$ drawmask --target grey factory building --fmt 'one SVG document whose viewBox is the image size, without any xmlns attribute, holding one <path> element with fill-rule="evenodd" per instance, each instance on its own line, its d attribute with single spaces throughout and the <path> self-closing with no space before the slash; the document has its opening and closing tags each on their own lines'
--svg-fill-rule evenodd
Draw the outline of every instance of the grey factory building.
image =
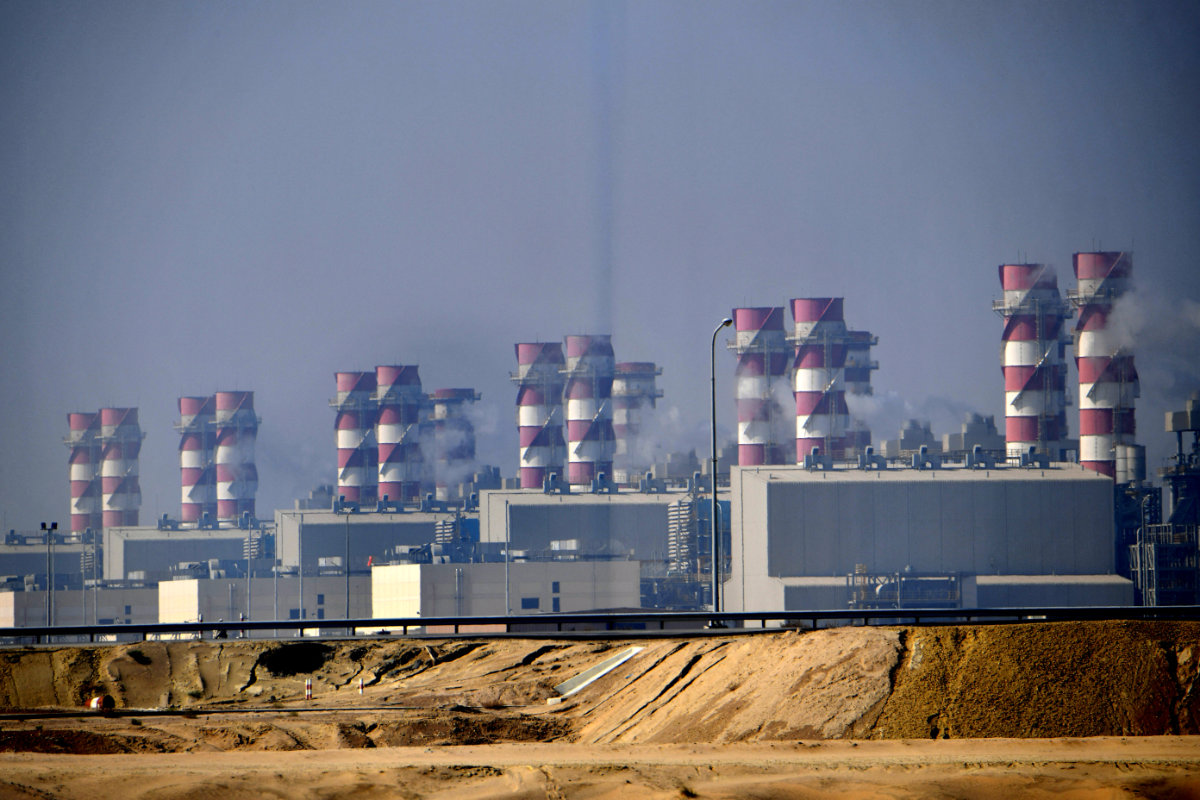
<svg viewBox="0 0 1200 800">
<path fill-rule="evenodd" d="M 731 475 L 732 523 L 728 581 L 724 585 L 724 608 L 731 611 L 781 609 L 844 608 L 852 604 L 855 580 L 886 591 L 905 578 L 953 587 L 948 605 L 966 606 L 1109 605 L 1133 604 L 1133 583 L 1114 574 L 1113 488 L 1111 479 L 1068 463 L 1051 468 L 818 470 L 783 465 L 733 468 Z"/>
</svg>

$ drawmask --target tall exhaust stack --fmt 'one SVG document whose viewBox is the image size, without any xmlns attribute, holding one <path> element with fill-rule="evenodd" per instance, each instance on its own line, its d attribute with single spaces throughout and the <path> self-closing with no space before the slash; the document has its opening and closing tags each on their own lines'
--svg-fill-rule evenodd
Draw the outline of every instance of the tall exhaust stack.
<svg viewBox="0 0 1200 800">
<path fill-rule="evenodd" d="M 1115 302 L 1130 289 L 1132 268 L 1131 254 L 1124 252 L 1081 252 L 1073 255 L 1073 267 L 1077 283 L 1076 291 L 1068 295 L 1079 311 L 1075 332 L 1076 363 L 1079 376 L 1080 441 L 1080 461 L 1084 467 L 1114 478 L 1118 484 L 1145 479 L 1144 450 L 1136 444 L 1135 403 L 1140 387 L 1133 356 L 1118 343 L 1109 327 L 1109 319 Z"/>
<path fill-rule="evenodd" d="M 64 442 L 69 449 L 69 478 L 71 495 L 70 526 L 72 534 L 80 534 L 90 527 L 97 532 L 102 528 L 101 491 L 100 468 L 101 464 L 100 433 L 100 415 L 94 412 L 73 412 L 68 415 L 69 432 Z"/>
<path fill-rule="evenodd" d="M 375 437 L 377 406 L 375 395 L 377 387 L 375 371 L 335 372 L 336 396 L 329 404 L 335 409 L 335 440 L 338 460 L 337 495 L 347 501 L 364 505 L 375 503 L 377 499 L 378 469 L 378 449 Z"/>
<path fill-rule="evenodd" d="M 748 307 L 732 309 L 736 337 L 727 346 L 736 354 L 735 381 L 735 401 L 738 423 L 738 464 L 745 466 L 793 463 L 794 415 L 790 408 L 791 403 L 780 403 L 780 397 L 790 395 L 791 387 L 786 385 L 792 351 L 785 338 L 783 307 Z"/>
<path fill-rule="evenodd" d="M 1060 295 L 1056 276 L 1051 268 L 1041 264 L 1008 264 L 999 267 L 999 276 L 1004 298 L 993 303 L 994 310 L 1003 316 L 1002 361 L 1006 401 L 1006 450 L 1009 458 L 1016 458 L 1033 448 L 1055 460 L 1063 460 L 1067 446 L 1065 349 L 1068 338 L 1065 322 L 1070 315 L 1070 308 Z"/>
<path fill-rule="evenodd" d="M 793 381 L 796 412 L 796 457 L 799 464 L 815 448 L 823 455 L 838 459 L 845 458 L 845 439 L 849 426 L 849 413 L 845 398 L 845 370 L 848 338 L 843 313 L 843 298 L 800 298 L 791 300 L 794 328 L 790 341 L 795 347 L 793 366 Z"/>
<path fill-rule="evenodd" d="M 215 411 L 215 396 L 186 396 L 178 398 L 180 418 L 175 427 L 181 436 L 180 444 L 181 504 L 180 518 L 182 522 L 195 523 L 201 521 L 206 512 L 212 522 L 217 519 L 216 474 L 214 459 L 216 434 Z"/>
<path fill-rule="evenodd" d="M 572 335 L 565 338 L 566 359 L 564 395 L 567 435 L 568 481 L 572 489 L 587 491 L 593 482 L 602 472 L 611 480 L 614 447 L 611 395 L 614 373 L 614 356 L 610 335 Z"/>
<path fill-rule="evenodd" d="M 518 386 L 516 401 L 519 436 L 519 475 L 521 489 L 540 489 L 549 473 L 554 472 L 561 478 L 566 455 L 562 401 L 564 383 L 562 374 L 565 364 L 562 345 L 556 342 L 528 342 L 514 345 L 519 369 L 509 377 Z"/>
<path fill-rule="evenodd" d="M 613 457 L 614 465 L 629 473 L 637 474 L 649 468 L 652 462 L 652 456 L 639 439 L 643 428 L 662 393 L 657 387 L 656 379 L 663 371 L 652 362 L 623 362 L 616 364 L 612 389 L 612 421 L 615 444 Z"/>
<path fill-rule="evenodd" d="M 137 408 L 102 408 L 100 412 L 101 479 L 103 528 L 138 525 L 141 498 L 138 469 L 138 459 L 143 436 L 139 425 Z"/>
<path fill-rule="evenodd" d="M 378 497 L 396 503 L 416 502 L 420 496 L 423 459 L 420 444 L 421 409 L 424 399 L 417 365 L 382 365 L 376 367 L 376 398 L 378 405 L 376 432 L 378 451 Z"/>
<path fill-rule="evenodd" d="M 848 407 L 850 402 L 849 398 L 871 396 L 873 392 L 871 381 L 871 373 L 878 368 L 878 363 L 871 359 L 871 348 L 878 343 L 878 337 L 867 331 L 848 331 L 846 358 L 844 374 Z M 864 453 L 866 447 L 871 446 L 871 431 L 861 419 L 851 419 L 845 442 L 847 450 L 852 450 L 858 454 Z"/>
<path fill-rule="evenodd" d="M 431 395 L 434 456 L 435 499 L 445 502 L 450 501 L 452 488 L 467 478 L 476 460 L 475 428 L 467 413 L 468 407 L 478 401 L 482 395 L 471 388 L 444 388 L 435 390 Z"/>
<path fill-rule="evenodd" d="M 223 521 L 237 521 L 245 512 L 254 517 L 258 480 L 255 459 L 255 447 L 259 420 L 254 411 L 253 392 L 218 392 L 214 395 L 215 415 L 215 447 L 217 518 Z"/>
</svg>

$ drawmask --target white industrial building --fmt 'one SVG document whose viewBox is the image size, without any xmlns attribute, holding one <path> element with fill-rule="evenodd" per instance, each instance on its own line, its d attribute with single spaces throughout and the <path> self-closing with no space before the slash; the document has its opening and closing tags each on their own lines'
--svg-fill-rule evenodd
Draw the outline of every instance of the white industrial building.
<svg viewBox="0 0 1200 800">
<path fill-rule="evenodd" d="M 105 581 L 140 580 L 150 582 L 171 579 L 173 570 L 180 564 L 200 562 L 244 560 L 248 539 L 251 546 L 257 548 L 262 537 L 269 534 L 260 529 L 242 529 L 237 527 L 164 529 L 149 526 L 105 528 L 103 532 L 103 575 Z"/>
<path fill-rule="evenodd" d="M 179 579 L 159 582 L 157 589 L 158 622 L 176 623 L 241 619 L 243 614 L 248 620 L 337 620 L 347 618 L 346 607 L 347 580 L 345 576 L 306 576 L 302 582 L 295 574 L 278 578 L 255 578 L 248 582 L 244 579 Z M 371 580 L 369 575 L 351 575 L 349 581 L 349 618 L 365 618 L 371 615 Z M 301 587 L 304 600 L 301 604 Z"/>
<path fill-rule="evenodd" d="M 278 557 L 283 568 L 298 568 L 303 559 L 305 574 L 316 572 L 323 559 L 344 559 L 349 545 L 351 572 L 364 571 L 368 568 L 368 561 L 377 562 L 385 559 L 389 550 L 398 547 L 418 547 L 433 542 L 439 522 L 453 519 L 453 514 L 422 512 L 388 512 L 336 513 L 331 510 L 276 510 L 275 515 Z"/>
<path fill-rule="evenodd" d="M 1044 469 L 813 470 L 781 465 L 735 468 L 731 474 L 732 525 L 729 580 L 724 584 L 723 608 L 730 611 L 847 608 L 849 577 L 858 572 L 873 576 L 947 576 L 958 581 L 958 606 L 1116 605 L 1133 603 L 1132 583 L 1114 574 L 1113 481 L 1070 464 Z"/>
<path fill-rule="evenodd" d="M 53 624 L 66 626 L 98 624 L 146 624 L 158 621 L 157 590 L 152 587 L 112 587 L 96 590 L 91 588 L 83 589 L 57 590 L 53 595 Z M 0 628 L 38 626 L 47 625 L 47 595 L 45 591 L 0 591 Z"/>
</svg>

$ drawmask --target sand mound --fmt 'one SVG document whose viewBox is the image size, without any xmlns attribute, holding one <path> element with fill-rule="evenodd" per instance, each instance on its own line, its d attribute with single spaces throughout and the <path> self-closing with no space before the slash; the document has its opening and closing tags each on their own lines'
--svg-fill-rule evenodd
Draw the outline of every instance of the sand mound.
<svg viewBox="0 0 1200 800">
<path fill-rule="evenodd" d="M 0 706 L 12 709 L 80 708 L 95 691 L 117 698 L 117 716 L 88 719 L 87 730 L 106 739 L 63 737 L 78 720 L 6 722 L 0 750 L 99 752 L 331 749 L 558 740 L 585 743 L 719 743 L 831 739 L 1109 736 L 1200 733 L 1200 623 L 1101 622 L 914 628 L 847 628 L 707 638 L 639 640 L 640 653 L 559 705 L 546 705 L 556 684 L 631 646 L 631 641 L 530 640 L 186 641 L 58 649 L 11 649 L 0 654 Z M 137 719 L 135 710 L 176 709 L 178 713 Z M 313 681 L 314 700 L 304 701 L 305 680 Z"/>
</svg>

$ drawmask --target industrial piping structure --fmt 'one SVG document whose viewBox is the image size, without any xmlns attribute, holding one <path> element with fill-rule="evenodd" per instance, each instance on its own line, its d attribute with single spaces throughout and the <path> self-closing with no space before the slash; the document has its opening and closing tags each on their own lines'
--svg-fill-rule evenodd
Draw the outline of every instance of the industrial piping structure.
<svg viewBox="0 0 1200 800">
<path fill-rule="evenodd" d="M 375 425 L 378 405 L 375 398 L 376 386 L 376 373 L 372 371 L 335 372 L 337 395 L 329 404 L 336 410 L 335 430 L 338 463 L 337 494 L 348 502 L 363 504 L 375 503 L 377 499 L 378 473 L 378 449 L 375 437 Z"/>
<path fill-rule="evenodd" d="M 652 460 L 651 454 L 647 452 L 639 438 L 648 417 L 662 393 L 657 387 L 656 378 L 663 372 L 653 362 L 622 362 L 616 364 L 612 390 L 612 422 L 615 444 L 613 459 L 615 465 L 631 473 L 647 468 Z"/>
<path fill-rule="evenodd" d="M 100 423 L 99 413 L 91 412 L 76 412 L 68 414 L 69 435 L 63 440 L 70 450 L 69 461 L 69 477 L 71 497 L 70 524 L 72 534 L 81 534 L 89 528 L 98 530 L 102 527 L 101 494 L 99 483 L 100 447 L 99 443 Z"/>
<path fill-rule="evenodd" d="M 1080 460 L 1084 467 L 1113 478 L 1118 484 L 1142 480 L 1145 476 L 1144 449 L 1135 444 L 1134 400 L 1139 396 L 1139 381 L 1132 356 L 1116 341 L 1108 323 L 1114 304 L 1130 287 L 1132 266 L 1130 253 L 1122 252 L 1074 253 L 1073 266 L 1078 288 L 1067 295 L 1080 312 L 1075 331 L 1076 362 L 1079 375 L 1080 438 Z"/>
<path fill-rule="evenodd" d="M 218 392 L 214 395 L 215 415 L 215 447 L 217 514 L 218 520 L 235 521 L 247 513 L 252 519 L 255 514 L 255 498 L 258 482 L 254 451 L 260 419 L 256 416 L 253 405 L 253 392 Z"/>
<path fill-rule="evenodd" d="M 848 335 L 844 320 L 842 298 L 798 298 L 791 301 L 794 324 L 793 334 L 788 340 L 794 345 L 793 380 L 796 414 L 796 459 L 801 465 L 815 448 L 821 456 L 836 459 L 845 458 L 846 434 L 849 428 L 849 412 L 845 398 L 845 371 Z"/>
<path fill-rule="evenodd" d="M 376 432 L 378 444 L 378 496 L 381 501 L 404 503 L 419 499 L 423 457 L 419 441 L 422 403 L 424 398 L 417 365 L 376 366 L 378 417 Z"/>
<path fill-rule="evenodd" d="M 100 412 L 100 431 L 99 440 L 101 455 L 102 523 L 104 527 L 137 525 L 141 501 L 138 471 L 138 459 L 143 435 L 139 426 L 137 408 L 102 408 Z"/>
<path fill-rule="evenodd" d="M 602 473 L 611 480 L 614 445 L 611 396 L 615 365 L 611 337 L 607 335 L 569 335 L 565 338 L 566 364 L 563 374 L 565 381 L 563 392 L 567 433 L 567 479 L 572 489 L 587 491 Z"/>
<path fill-rule="evenodd" d="M 564 355 L 561 344 L 552 342 L 528 342 L 514 345 L 519 370 L 509 376 L 518 387 L 516 400 L 519 435 L 519 476 L 521 489 L 541 488 L 552 470 L 561 471 L 566 452 L 563 434 L 563 419 L 562 408 Z"/>
<path fill-rule="evenodd" d="M 1066 408 L 1067 402 L 1065 348 L 1068 338 L 1064 322 L 1070 315 L 1070 309 L 1060 296 L 1056 276 L 1050 268 L 1041 264 L 1008 264 L 999 266 L 999 276 L 1004 298 L 994 302 L 992 308 L 1004 318 L 1001 355 L 1006 397 L 1006 449 L 1008 458 L 1016 458 L 1029 453 L 1032 448 L 1056 461 L 1063 460 L 1067 437 Z"/>
<path fill-rule="evenodd" d="M 732 309 L 736 335 L 727 347 L 737 356 L 735 371 L 735 402 L 737 413 L 738 463 L 745 466 L 792 463 L 792 434 L 789 423 L 794 416 L 785 410 L 777 398 L 791 389 L 786 385 L 789 372 L 790 349 L 785 338 L 782 307 L 749 307 Z"/>
<path fill-rule="evenodd" d="M 435 500 L 450 501 L 450 487 L 466 477 L 475 461 L 476 453 L 474 425 L 466 414 L 467 407 L 480 399 L 481 394 L 470 388 L 445 388 L 436 390 L 428 397 L 432 406 Z"/>
<path fill-rule="evenodd" d="M 197 523 L 203 520 L 206 514 L 209 520 L 217 519 L 216 478 L 214 461 L 215 439 L 215 397 L 187 396 L 178 398 L 180 419 L 174 428 L 180 433 L 181 511 L 180 520 L 189 523 Z"/>
</svg>

